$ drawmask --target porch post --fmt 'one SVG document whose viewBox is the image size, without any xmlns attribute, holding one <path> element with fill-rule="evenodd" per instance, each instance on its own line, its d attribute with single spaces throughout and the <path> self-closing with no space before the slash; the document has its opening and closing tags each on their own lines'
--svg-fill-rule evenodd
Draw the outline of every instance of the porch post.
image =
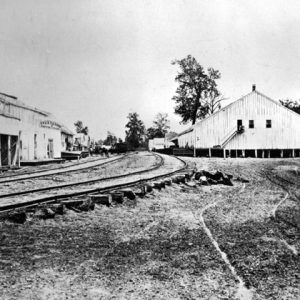
<svg viewBox="0 0 300 300">
<path fill-rule="evenodd" d="M 257 158 L 257 149 L 255 149 L 255 158 Z"/>
<path fill-rule="evenodd" d="M 207 149 L 209 150 L 209 157 L 211 157 L 211 148 Z"/>
<path fill-rule="evenodd" d="M 8 135 L 8 166 L 11 166 L 11 135 Z"/>
<path fill-rule="evenodd" d="M 19 131 L 17 145 L 17 164 L 20 169 L 20 155 L 21 157 L 20 153 L 21 147 L 20 149 L 20 144 L 21 140 L 20 142 L 21 135 L 21 131 Z"/>
</svg>

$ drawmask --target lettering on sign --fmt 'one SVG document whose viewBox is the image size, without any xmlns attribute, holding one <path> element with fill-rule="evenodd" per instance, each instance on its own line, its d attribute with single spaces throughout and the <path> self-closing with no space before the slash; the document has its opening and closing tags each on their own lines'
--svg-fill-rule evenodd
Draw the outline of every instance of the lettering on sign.
<svg viewBox="0 0 300 300">
<path fill-rule="evenodd" d="M 41 121 L 40 124 L 41 127 L 50 128 L 56 129 L 60 129 L 62 127 L 59 124 L 54 121 L 48 120 L 44 120 L 46 121 Z"/>
</svg>

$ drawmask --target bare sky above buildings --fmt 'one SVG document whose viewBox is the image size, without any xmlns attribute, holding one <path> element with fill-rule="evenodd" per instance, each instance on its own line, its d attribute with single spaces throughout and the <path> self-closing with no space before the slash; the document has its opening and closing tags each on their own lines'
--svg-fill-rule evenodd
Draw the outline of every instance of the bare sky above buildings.
<svg viewBox="0 0 300 300">
<path fill-rule="evenodd" d="M 219 86 L 223 94 L 229 98 L 228 103 L 251 91 L 251 84 L 256 83 L 257 89 L 274 99 L 287 98 L 300 99 L 300 0 L 269 1 L 159 0 L 155 1 L 135 0 L 104 1 L 96 0 L 0 0 L 0 91 L 6 93 L 15 95 L 28 104 L 51 112 L 73 129 L 73 123 L 80 118 L 90 129 L 91 134 L 97 138 L 104 138 L 108 129 L 123 138 L 128 113 L 137 111 L 148 128 L 157 112 L 165 112 L 169 114 L 172 130 L 179 131 L 185 128 L 179 125 L 180 118 L 173 114 L 174 104 L 171 100 L 176 88 L 174 80 L 176 73 L 176 67 L 171 65 L 172 60 L 191 54 L 204 66 L 217 68 L 222 74 Z"/>
</svg>

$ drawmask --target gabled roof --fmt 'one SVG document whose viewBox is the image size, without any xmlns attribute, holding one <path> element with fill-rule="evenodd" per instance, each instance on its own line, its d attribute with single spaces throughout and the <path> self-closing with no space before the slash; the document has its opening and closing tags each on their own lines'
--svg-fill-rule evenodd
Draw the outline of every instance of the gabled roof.
<svg viewBox="0 0 300 300">
<path fill-rule="evenodd" d="M 210 115 L 204 119 L 195 124 L 196 125 L 200 124 L 205 121 L 216 115 L 225 110 L 226 110 L 238 102 L 242 101 L 245 98 L 249 96 L 254 93 L 258 94 L 258 95 L 263 97 L 284 109 L 296 115 L 300 118 L 300 115 L 284 106 L 279 102 L 278 102 L 263 94 L 255 90 L 243 96 L 237 100 L 233 102 L 222 108 L 216 112 Z"/>
</svg>

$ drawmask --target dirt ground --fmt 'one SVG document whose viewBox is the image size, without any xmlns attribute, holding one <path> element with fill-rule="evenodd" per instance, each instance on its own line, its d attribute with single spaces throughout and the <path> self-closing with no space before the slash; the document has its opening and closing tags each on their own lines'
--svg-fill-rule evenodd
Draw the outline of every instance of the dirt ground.
<svg viewBox="0 0 300 300">
<path fill-rule="evenodd" d="M 127 200 L 122 204 L 115 204 L 111 207 L 97 206 L 94 211 L 78 213 L 69 210 L 64 216 L 56 216 L 54 220 L 39 220 L 33 217 L 21 225 L 4 222 L 0 223 L 0 299 L 296 299 L 300 299 L 299 282 L 299 209 L 300 159 L 228 159 L 186 158 L 190 166 L 211 171 L 219 169 L 234 175 L 233 186 L 218 185 L 206 186 L 173 185 L 134 200 Z M 230 265 L 236 273 L 234 274 L 211 241 L 201 221 L 201 216 L 221 250 L 226 254 Z M 238 276 L 242 280 L 249 294 L 238 294 Z M 248 179 L 248 184 L 234 179 L 238 176 Z M 267 177 L 281 176 L 272 182 Z"/>
</svg>

